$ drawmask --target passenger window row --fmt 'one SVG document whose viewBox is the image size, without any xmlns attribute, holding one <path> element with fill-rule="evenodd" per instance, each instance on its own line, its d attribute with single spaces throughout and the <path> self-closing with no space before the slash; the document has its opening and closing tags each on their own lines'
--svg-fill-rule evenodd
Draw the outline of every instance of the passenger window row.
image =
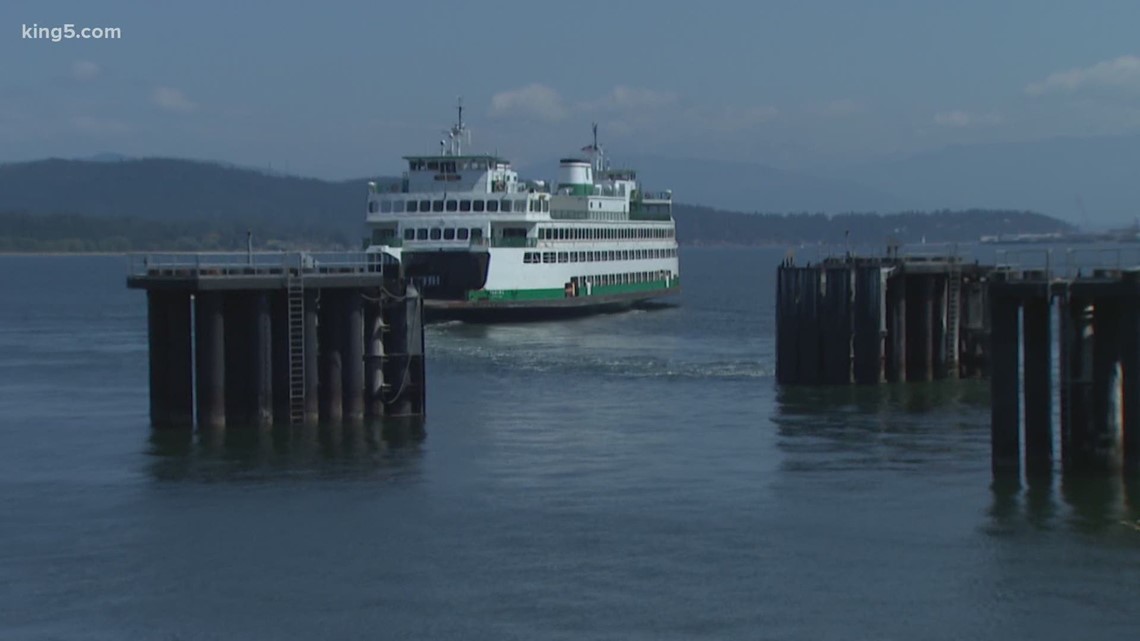
<svg viewBox="0 0 1140 641">
<path fill-rule="evenodd" d="M 676 248 L 663 248 L 657 249 L 586 251 L 562 252 L 523 252 L 523 262 L 527 264 L 548 263 L 564 263 L 593 262 L 623 260 L 633 260 L 663 258 L 676 257 Z"/>
</svg>

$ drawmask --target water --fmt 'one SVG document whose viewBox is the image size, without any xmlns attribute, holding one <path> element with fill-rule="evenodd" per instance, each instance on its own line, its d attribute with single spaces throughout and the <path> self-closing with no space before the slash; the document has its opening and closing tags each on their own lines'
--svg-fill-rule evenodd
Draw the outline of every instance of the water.
<svg viewBox="0 0 1140 641">
<path fill-rule="evenodd" d="M 428 330 L 429 419 L 423 441 L 362 430 L 230 435 L 220 440 L 151 432 L 147 424 L 145 298 L 124 288 L 123 258 L 0 257 L 0 639 L 510 639 L 1127 638 L 1140 629 L 1140 533 L 1125 523 L 1140 518 L 1140 490 L 1118 482 L 1086 480 L 990 487 L 987 388 L 974 382 L 850 389 L 777 390 L 774 381 L 772 286 L 781 250 L 688 250 L 681 255 L 686 290 L 680 306 L 555 323 L 493 326 L 446 324 Z"/>
</svg>

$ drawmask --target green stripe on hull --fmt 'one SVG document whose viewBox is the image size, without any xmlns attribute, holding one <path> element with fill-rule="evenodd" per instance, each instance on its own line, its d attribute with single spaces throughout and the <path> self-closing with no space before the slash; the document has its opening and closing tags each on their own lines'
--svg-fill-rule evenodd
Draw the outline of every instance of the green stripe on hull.
<svg viewBox="0 0 1140 641">
<path fill-rule="evenodd" d="M 481 290 L 468 292 L 468 301 L 536 301 L 567 298 L 566 293 L 563 288 L 545 288 L 541 289 Z M 619 294 L 642 293 L 650 293 L 680 286 L 680 278 L 669 280 L 659 280 L 636 283 L 628 283 L 609 285 L 593 285 L 588 296 L 584 286 L 579 285 L 579 293 L 577 298 L 586 298 Z"/>
</svg>

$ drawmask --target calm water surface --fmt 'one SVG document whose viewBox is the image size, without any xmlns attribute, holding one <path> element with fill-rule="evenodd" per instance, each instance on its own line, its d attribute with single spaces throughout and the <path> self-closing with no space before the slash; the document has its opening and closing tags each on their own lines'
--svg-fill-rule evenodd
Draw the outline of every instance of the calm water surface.
<svg viewBox="0 0 1140 641">
<path fill-rule="evenodd" d="M 1140 488 L 1116 482 L 1092 481 L 992 487 L 988 467 L 988 389 L 975 382 L 830 390 L 778 390 L 774 383 L 772 285 L 782 250 L 686 250 L 681 255 L 686 289 L 679 306 L 563 322 L 493 326 L 441 325 L 428 330 L 429 415 L 423 440 L 401 430 L 305 430 L 206 438 L 151 431 L 148 421 L 144 295 L 124 288 L 125 258 L 0 257 L 0 639 L 788 639 L 855 638 L 883 639 L 1123 639 L 1140 633 L 1140 532 L 1121 522 L 1140 518 Z"/>
</svg>

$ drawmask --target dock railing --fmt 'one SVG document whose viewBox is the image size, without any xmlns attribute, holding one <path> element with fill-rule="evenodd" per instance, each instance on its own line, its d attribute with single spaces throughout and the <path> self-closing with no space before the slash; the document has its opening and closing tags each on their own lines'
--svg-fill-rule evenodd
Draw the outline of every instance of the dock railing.
<svg viewBox="0 0 1140 641">
<path fill-rule="evenodd" d="M 130 276 L 193 276 L 272 275 L 337 274 L 365 273 L 384 274 L 384 256 L 378 253 L 357 251 L 341 252 L 208 252 L 186 253 L 133 253 L 128 255 Z"/>
</svg>

